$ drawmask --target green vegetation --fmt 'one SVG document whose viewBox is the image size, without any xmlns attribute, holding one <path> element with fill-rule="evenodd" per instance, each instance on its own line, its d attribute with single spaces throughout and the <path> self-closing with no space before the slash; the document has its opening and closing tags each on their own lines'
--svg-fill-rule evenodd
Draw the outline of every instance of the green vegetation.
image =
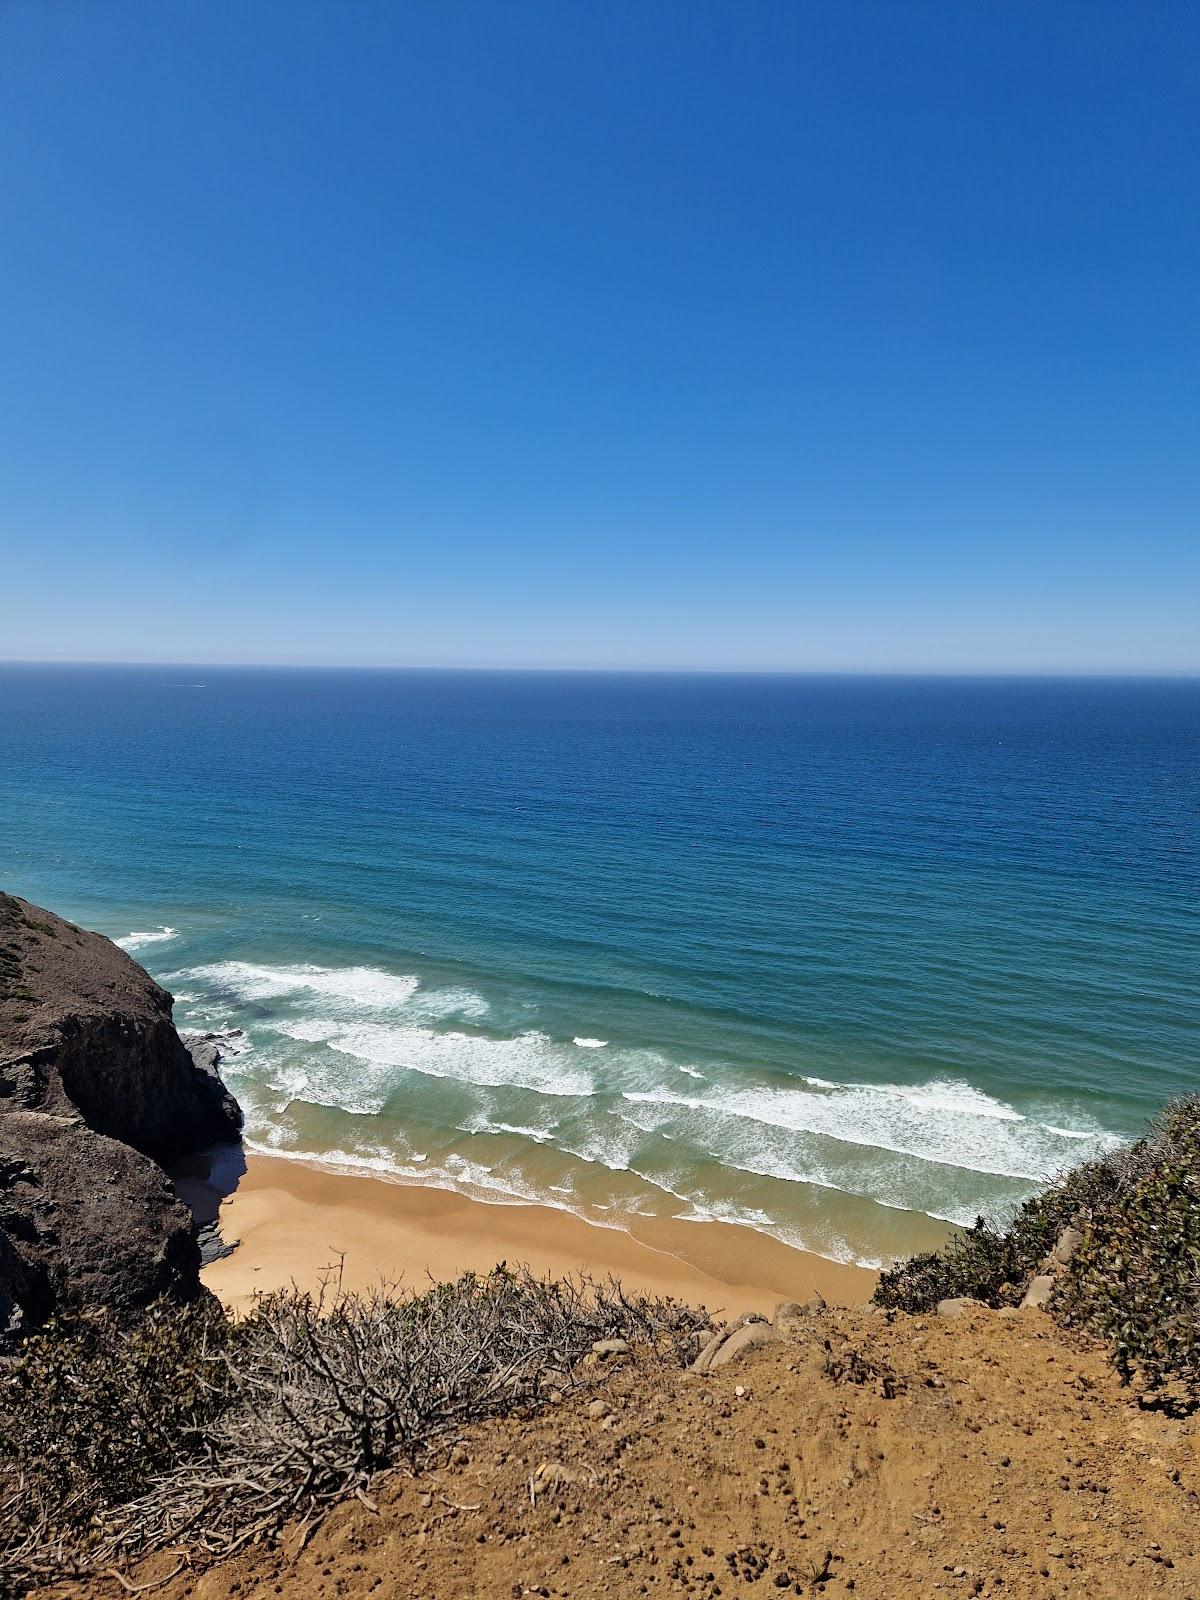
<svg viewBox="0 0 1200 1600">
<path fill-rule="evenodd" d="M 27 987 L 18 984 L 22 969 L 22 965 L 19 940 L 23 937 L 22 930 L 28 929 L 40 935 L 58 937 L 53 927 L 44 920 L 26 917 L 15 897 L 0 891 L 0 1001 L 15 999 L 33 1002 L 38 998 Z"/>
<path fill-rule="evenodd" d="M 1200 1099 L 1199 1095 L 1172 1104 L 1147 1136 L 1131 1147 L 1073 1170 L 1023 1206 L 1007 1230 L 993 1229 L 981 1219 L 939 1251 L 919 1255 L 883 1274 L 874 1298 L 879 1305 L 915 1312 L 929 1312 L 944 1298 L 972 1297 L 994 1307 L 1019 1304 L 1030 1279 L 1039 1271 L 1066 1226 L 1075 1225 L 1084 1238 L 1068 1262 L 1055 1267 L 1056 1283 L 1049 1310 L 1063 1323 L 1110 1341 L 1115 1365 L 1125 1382 L 1137 1378 L 1149 1398 L 1178 1409 L 1200 1407 Z"/>
<path fill-rule="evenodd" d="M 0 891 L 0 1000 L 5 999 L 11 987 L 20 975 L 21 967 L 17 935 L 24 922 L 24 918 L 19 902 L 13 897 Z"/>
</svg>

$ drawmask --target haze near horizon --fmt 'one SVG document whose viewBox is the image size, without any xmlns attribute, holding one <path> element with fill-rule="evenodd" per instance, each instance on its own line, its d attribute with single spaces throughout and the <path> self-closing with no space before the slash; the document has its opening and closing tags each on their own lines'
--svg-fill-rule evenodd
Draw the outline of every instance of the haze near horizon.
<svg viewBox="0 0 1200 1600">
<path fill-rule="evenodd" d="M 0 505 L 6 660 L 910 671 L 1200 672 L 1200 388 L 1197 381 L 1200 185 L 1194 135 L 1200 19 L 1182 6 L 639 6 L 214 4 L 8 4 L 0 14 L 0 197 L 9 225 L 0 264 Z"/>
</svg>

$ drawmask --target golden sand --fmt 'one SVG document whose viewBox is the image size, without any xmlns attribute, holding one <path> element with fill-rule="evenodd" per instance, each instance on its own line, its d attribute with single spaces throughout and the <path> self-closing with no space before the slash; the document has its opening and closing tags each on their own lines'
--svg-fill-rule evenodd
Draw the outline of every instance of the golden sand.
<svg viewBox="0 0 1200 1600">
<path fill-rule="evenodd" d="M 485 1272 L 500 1262 L 528 1265 L 536 1274 L 558 1276 L 585 1270 L 595 1276 L 617 1275 L 628 1287 L 671 1295 L 733 1316 L 751 1310 L 769 1314 L 780 1299 L 804 1300 L 817 1290 L 831 1303 L 854 1304 L 868 1299 L 877 1275 L 865 1269 L 832 1262 L 733 1224 L 633 1218 L 631 1232 L 599 1226 L 548 1206 L 485 1203 L 436 1188 L 339 1173 L 285 1159 L 251 1154 L 235 1190 L 220 1203 L 221 1233 L 227 1242 L 240 1241 L 231 1255 L 204 1268 L 203 1280 L 230 1308 L 245 1310 L 257 1294 L 293 1284 L 314 1289 L 331 1266 L 340 1263 L 344 1286 L 363 1289 L 385 1279 L 417 1286 L 472 1271 Z"/>
</svg>

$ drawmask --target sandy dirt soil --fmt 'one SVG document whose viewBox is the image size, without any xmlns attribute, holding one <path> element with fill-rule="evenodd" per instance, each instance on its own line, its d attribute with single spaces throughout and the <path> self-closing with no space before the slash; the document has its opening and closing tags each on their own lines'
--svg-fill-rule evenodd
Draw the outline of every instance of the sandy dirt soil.
<svg viewBox="0 0 1200 1600">
<path fill-rule="evenodd" d="M 277 1548 L 254 1548 L 208 1571 L 184 1569 L 157 1591 L 170 1600 L 319 1600 L 373 1595 L 395 1600 L 680 1595 L 702 1600 L 757 1594 L 853 1595 L 858 1600 L 914 1596 L 1113 1597 L 1200 1597 L 1200 1423 L 1143 1411 L 1113 1377 L 1102 1350 L 1061 1331 L 1037 1310 L 1006 1317 L 979 1310 L 951 1320 L 842 1309 L 801 1318 L 794 1336 L 703 1376 L 681 1373 L 638 1354 L 594 1373 L 587 1386 L 535 1415 L 498 1420 L 466 1436 L 420 1476 L 397 1471 L 372 1487 L 377 1510 L 351 1500 L 314 1528 L 292 1528 Z M 161 1553 L 126 1581 L 151 1584 L 179 1565 L 178 1555 Z M 109 1580 L 54 1594 L 114 1600 L 124 1591 Z"/>
</svg>

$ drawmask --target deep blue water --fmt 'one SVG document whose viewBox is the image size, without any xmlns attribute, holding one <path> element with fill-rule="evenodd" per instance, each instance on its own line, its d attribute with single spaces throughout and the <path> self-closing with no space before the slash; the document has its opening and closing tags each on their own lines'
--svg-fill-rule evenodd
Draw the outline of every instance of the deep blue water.
<svg viewBox="0 0 1200 1600">
<path fill-rule="evenodd" d="M 230 1073 L 261 1146 L 415 1175 L 499 1197 L 534 1194 L 612 1221 L 633 1210 L 737 1219 L 832 1253 L 873 1259 L 932 1231 L 926 1220 L 1001 1210 L 1060 1167 L 1137 1131 L 1165 1099 L 1200 1083 L 1200 681 L 961 680 L 59 667 L 0 667 L 0 882 L 120 939 L 177 995 L 180 1022 L 244 1027 L 247 1044 Z"/>
</svg>

